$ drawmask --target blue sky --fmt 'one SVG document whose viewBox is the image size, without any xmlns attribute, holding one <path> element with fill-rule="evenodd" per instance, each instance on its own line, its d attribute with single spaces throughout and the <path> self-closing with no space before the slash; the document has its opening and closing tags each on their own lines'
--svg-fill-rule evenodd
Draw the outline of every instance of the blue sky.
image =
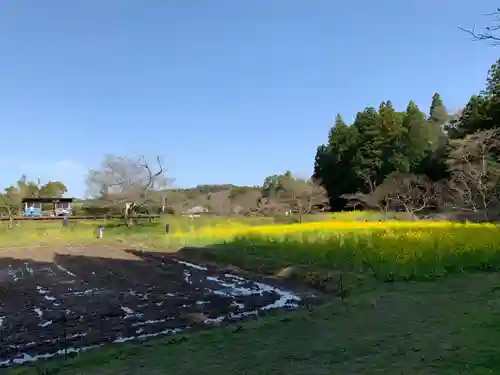
<svg viewBox="0 0 500 375">
<path fill-rule="evenodd" d="M 472 41 L 456 27 L 487 24 L 486 13 L 494 11 L 498 5 L 494 0 L 471 1 L 391 0 L 378 1 L 230 0 L 45 0 L 2 0 L 0 7 L 0 126 L 2 130 L 0 153 L 0 186 L 8 185 L 24 173 L 34 179 L 61 179 L 69 185 L 71 195 L 81 196 L 84 191 L 83 177 L 88 168 L 98 165 L 104 154 L 163 156 L 178 187 L 209 183 L 260 184 L 265 176 L 289 169 L 302 175 L 311 174 L 316 146 L 325 141 L 334 116 L 339 111 L 349 122 L 359 110 L 390 98 L 398 108 L 404 108 L 411 98 L 426 111 L 433 92 L 440 92 L 450 111 L 462 106 L 470 95 L 483 87 L 487 70 L 498 56 L 498 48 Z"/>
</svg>

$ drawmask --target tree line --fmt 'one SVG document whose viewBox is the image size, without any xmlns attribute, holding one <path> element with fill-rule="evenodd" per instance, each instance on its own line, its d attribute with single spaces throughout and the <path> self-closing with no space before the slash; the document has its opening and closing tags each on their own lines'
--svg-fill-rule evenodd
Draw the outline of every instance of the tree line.
<svg viewBox="0 0 500 375">
<path fill-rule="evenodd" d="M 0 213 L 10 216 L 18 215 L 22 207 L 22 200 L 25 198 L 55 198 L 62 197 L 67 191 L 66 185 L 60 181 L 50 181 L 44 184 L 30 180 L 28 180 L 27 176 L 23 175 L 17 182 L 7 187 L 0 194 Z"/>
<path fill-rule="evenodd" d="M 482 217 L 486 219 L 498 216 L 500 209 L 500 58 L 489 68 L 485 88 L 478 94 L 472 95 L 463 109 L 453 114 L 448 113 L 439 92 L 433 95 L 428 116 L 411 100 L 404 111 L 397 111 L 391 101 L 382 102 L 378 108 L 368 107 L 357 113 L 352 124 L 346 124 L 341 115 L 337 115 L 335 122 L 329 133 L 327 143 L 319 146 L 316 153 L 313 178 L 319 180 L 327 191 L 331 208 L 337 210 L 361 207 L 384 210 L 403 210 L 410 213 L 423 212 L 451 212 L 459 214 L 470 213 L 469 218 Z"/>
<path fill-rule="evenodd" d="M 122 215 L 128 223 L 136 214 L 157 214 L 161 213 L 176 214 L 186 213 L 194 207 L 199 207 L 209 214 L 225 216 L 236 215 L 295 215 L 301 220 L 304 215 L 325 208 L 328 199 L 325 189 L 310 179 L 295 176 L 289 171 L 264 178 L 263 185 L 251 186 L 237 186 L 229 184 L 207 185 L 199 185 L 193 188 L 170 188 L 172 179 L 167 176 L 167 170 L 159 156 L 151 162 L 142 156 L 137 157 L 106 155 L 99 166 L 89 170 L 86 177 L 87 199 L 76 200 L 73 205 L 73 215 Z M 0 196 L 0 214 L 13 218 L 23 212 L 22 202 L 23 198 L 59 198 L 67 193 L 67 186 L 62 181 L 50 181 L 44 184 L 30 180 L 23 175 L 16 183 L 4 189 Z M 42 204 L 42 211 L 53 211 L 51 204 Z"/>
<path fill-rule="evenodd" d="M 136 158 L 107 155 L 99 167 L 90 171 L 87 177 L 88 193 L 100 207 L 122 207 L 125 219 L 131 218 L 138 213 L 145 213 L 144 210 L 158 210 L 172 214 L 188 213 L 190 209 L 197 207 L 208 213 L 218 215 L 293 215 L 302 220 L 303 216 L 316 210 L 324 209 L 328 200 L 326 190 L 312 179 L 295 176 L 289 171 L 264 178 L 263 184 L 259 186 L 246 187 L 230 185 L 202 185 L 189 189 L 168 189 L 172 180 L 167 177 L 167 170 L 159 157 L 153 162 L 148 161 L 143 157 Z"/>
</svg>

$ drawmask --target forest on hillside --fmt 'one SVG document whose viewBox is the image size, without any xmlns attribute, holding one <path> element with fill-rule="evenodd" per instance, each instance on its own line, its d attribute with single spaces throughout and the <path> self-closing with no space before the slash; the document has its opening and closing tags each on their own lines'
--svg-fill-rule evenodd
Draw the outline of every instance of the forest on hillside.
<svg viewBox="0 0 500 375">
<path fill-rule="evenodd" d="M 468 213 L 468 217 L 486 219 L 499 216 L 500 206 L 500 58 L 489 69 L 485 87 L 480 93 L 472 95 L 466 105 L 458 113 L 449 114 L 439 93 L 434 94 L 428 116 L 411 100 L 404 111 L 396 110 L 390 100 L 381 103 L 379 108 L 368 107 L 358 112 L 352 124 L 346 124 L 341 115 L 337 115 L 335 123 L 329 133 L 327 143 L 318 147 L 315 160 L 314 178 L 320 181 L 327 191 L 331 209 L 338 210 L 355 207 L 361 207 L 385 210 L 403 210 L 413 213 L 421 211 Z"/>
</svg>

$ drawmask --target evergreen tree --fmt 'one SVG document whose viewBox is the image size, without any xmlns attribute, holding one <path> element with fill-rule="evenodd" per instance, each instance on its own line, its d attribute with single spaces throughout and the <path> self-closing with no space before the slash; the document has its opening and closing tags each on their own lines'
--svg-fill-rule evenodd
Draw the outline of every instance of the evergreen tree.
<svg viewBox="0 0 500 375">
<path fill-rule="evenodd" d="M 482 94 L 489 99 L 496 98 L 500 98 L 500 59 L 498 59 L 490 68 L 488 72 L 486 87 Z"/>
<path fill-rule="evenodd" d="M 358 145 L 358 132 L 356 128 L 348 125 L 343 121 L 341 115 L 337 115 L 334 126 L 330 129 L 328 143 L 329 144 L 318 147 L 316 155 L 313 178 L 319 179 L 329 195 L 330 199 L 330 206 L 334 209 L 342 209 L 345 204 L 344 200 L 338 197 L 343 194 L 358 189 L 355 173 L 353 167 L 353 161 Z"/>
<path fill-rule="evenodd" d="M 432 150 L 434 139 L 433 126 L 431 122 L 427 120 L 425 115 L 412 100 L 407 107 L 407 108 L 403 122 L 403 126 L 407 132 L 406 147 L 407 151 L 406 152 L 411 169 L 415 169 L 428 154 Z"/>
<path fill-rule="evenodd" d="M 379 114 L 375 108 L 371 107 L 367 107 L 361 112 L 357 113 L 353 126 L 359 132 L 359 147 L 356 153 L 354 167 L 355 173 L 358 178 L 359 184 L 365 188 L 368 188 L 367 184 L 367 180 L 373 181 L 375 184 L 379 183 L 379 176 L 382 165 L 382 152 L 381 145 L 383 141 L 383 137 L 380 131 L 379 124 Z"/>
<path fill-rule="evenodd" d="M 345 202 L 340 196 L 345 195 L 370 192 L 394 172 L 398 172 L 425 175 L 433 181 L 443 180 L 450 177 L 447 165 L 450 139 L 461 138 L 479 131 L 500 127 L 500 58 L 489 70 L 486 87 L 480 95 L 473 95 L 458 118 L 453 119 L 448 113 L 439 93 L 433 95 L 428 118 L 412 100 L 404 112 L 397 112 L 390 101 L 382 102 L 378 110 L 368 107 L 357 113 L 353 125 L 349 127 L 338 114 L 335 123 L 330 131 L 327 144 L 318 147 L 315 160 L 314 177 L 321 179 L 328 192 L 332 209 L 343 209 Z"/>
<path fill-rule="evenodd" d="M 445 129 L 451 118 L 443 102 L 439 93 L 435 93 L 432 98 L 432 100 L 429 112 L 429 117 L 428 119 L 431 125 L 432 132 L 431 145 L 433 150 L 443 146 L 446 142 L 446 138 Z"/>
<path fill-rule="evenodd" d="M 448 133 L 451 138 L 460 138 L 472 133 L 489 128 L 491 123 L 489 101 L 483 95 L 473 95 L 469 100 L 462 112 L 461 116 L 456 120 L 451 122 L 450 126 L 448 128 Z"/>
<path fill-rule="evenodd" d="M 488 73 L 486 89 L 485 89 L 483 94 L 486 98 L 488 102 L 488 107 L 487 111 L 489 116 L 488 122 L 486 125 L 486 129 L 491 129 L 500 127 L 500 58 L 491 67 Z"/>
<path fill-rule="evenodd" d="M 407 130 L 403 126 L 403 117 L 396 112 L 391 101 L 382 102 L 379 108 L 379 115 L 378 119 L 379 135 L 377 146 L 381 151 L 381 167 L 379 173 L 378 179 L 382 180 L 391 173 L 395 171 L 406 173 L 410 170 L 407 156 L 405 140 L 407 136 Z"/>
<path fill-rule="evenodd" d="M 435 93 L 432 98 L 429 114 L 429 121 L 440 126 L 444 126 L 447 121 L 449 121 L 450 117 L 443 102 L 439 93 Z"/>
<path fill-rule="evenodd" d="M 500 58 L 490 67 L 485 88 L 480 95 L 475 95 L 471 96 L 460 117 L 451 123 L 449 129 L 450 138 L 460 138 L 478 131 L 491 129 L 500 127 Z"/>
</svg>

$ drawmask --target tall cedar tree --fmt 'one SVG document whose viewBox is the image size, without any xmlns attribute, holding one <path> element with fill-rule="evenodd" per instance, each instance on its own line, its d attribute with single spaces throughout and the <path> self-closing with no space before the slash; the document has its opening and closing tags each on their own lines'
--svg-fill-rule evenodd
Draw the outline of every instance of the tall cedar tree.
<svg viewBox="0 0 500 375">
<path fill-rule="evenodd" d="M 353 126 L 359 132 L 359 147 L 356 153 L 354 169 L 360 185 L 363 186 L 362 190 L 365 191 L 369 188 L 366 183 L 366 179 L 371 179 L 376 185 L 380 182 L 378 177 L 383 166 L 381 145 L 383 144 L 383 140 L 379 125 L 379 114 L 374 107 L 367 107 L 361 112 L 357 113 Z M 353 193 L 351 191 L 344 193 Z"/>
<path fill-rule="evenodd" d="M 347 125 L 340 114 L 336 116 L 334 125 L 330 131 L 327 145 L 323 145 L 319 146 L 316 154 L 313 178 L 320 180 L 322 184 L 327 191 L 330 199 L 330 206 L 334 209 L 340 209 L 345 205 L 345 201 L 339 197 L 340 195 L 357 189 L 353 166 L 353 162 L 358 143 L 357 141 L 358 133 L 356 128 Z"/>
<path fill-rule="evenodd" d="M 407 107 L 403 123 L 403 127 L 407 130 L 406 151 L 411 170 L 416 169 L 424 159 L 431 152 L 435 142 L 436 142 L 433 125 L 431 122 L 426 119 L 426 116 L 412 100 Z"/>
<path fill-rule="evenodd" d="M 409 162 L 405 151 L 406 147 L 405 140 L 407 135 L 407 131 L 403 126 L 403 117 L 395 111 L 391 101 L 382 102 L 379 108 L 378 127 L 377 147 L 381 150 L 381 166 L 377 180 L 380 182 L 390 174 L 395 171 L 406 173 L 409 171 Z"/>
<path fill-rule="evenodd" d="M 435 93 L 432 98 L 432 100 L 429 112 L 429 117 L 428 119 L 431 125 L 432 131 L 432 147 L 434 151 L 439 147 L 443 147 L 446 142 L 446 136 L 444 130 L 451 118 L 443 102 L 439 93 Z"/>
</svg>

